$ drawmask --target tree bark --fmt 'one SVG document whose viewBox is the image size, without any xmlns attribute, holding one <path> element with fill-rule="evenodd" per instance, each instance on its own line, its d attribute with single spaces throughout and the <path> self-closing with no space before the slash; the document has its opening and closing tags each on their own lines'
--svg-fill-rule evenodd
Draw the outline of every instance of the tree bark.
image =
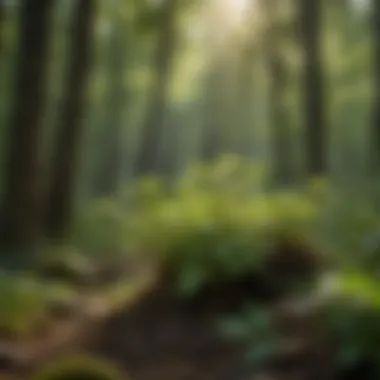
<svg viewBox="0 0 380 380">
<path fill-rule="evenodd" d="M 374 47 L 374 90 L 373 117 L 371 135 L 371 151 L 370 163 L 373 173 L 377 181 L 380 175 L 380 0 L 373 0 L 372 21 L 373 19 Z"/>
<path fill-rule="evenodd" d="M 154 64 L 153 66 L 154 74 L 154 81 L 149 100 L 146 116 L 142 126 L 142 136 L 140 146 L 135 165 L 135 174 L 140 175 L 151 174 L 160 171 L 160 142 L 165 125 L 169 99 L 170 76 L 171 74 L 176 40 L 176 16 L 178 0 L 166 0 L 162 6 L 159 24 L 160 25 Z"/>
<path fill-rule="evenodd" d="M 39 156 L 42 145 L 44 111 L 47 91 L 47 77 L 49 21 L 54 2 L 53 0 L 41 0 L 37 1 L 23 0 L 20 6 L 20 30 L 18 46 L 19 51 L 17 62 L 14 107 L 11 116 L 8 150 L 4 176 L 5 179 L 0 244 L 2 249 L 11 251 L 16 250 L 33 249 L 38 242 L 41 224 L 40 213 L 40 190 L 41 170 Z"/>
<path fill-rule="evenodd" d="M 75 190 L 79 150 L 82 139 L 83 125 L 83 118 L 85 106 L 88 76 L 91 62 L 91 57 L 93 33 L 93 25 L 95 13 L 95 0 L 82 0 L 77 2 L 71 27 L 71 48 L 62 108 L 62 114 L 59 121 L 58 132 L 54 151 L 50 176 L 50 184 L 47 194 L 47 200 L 45 212 L 45 235 L 51 239 L 63 239 L 67 237 L 70 231 L 70 226 L 73 215 Z"/>
<path fill-rule="evenodd" d="M 328 168 L 327 151 L 326 143 L 327 133 L 325 121 L 325 116 L 323 74 L 323 70 L 321 42 L 322 5 L 320 0 L 299 0 L 299 6 L 300 40 L 304 55 L 303 82 L 304 117 L 306 150 L 306 163 L 307 171 L 310 176 L 317 176 L 325 174 Z"/>
<path fill-rule="evenodd" d="M 5 6 L 3 2 L 1 0 L 0 3 L 0 52 L 2 51 L 3 47 L 3 36 L 5 13 Z"/>
</svg>

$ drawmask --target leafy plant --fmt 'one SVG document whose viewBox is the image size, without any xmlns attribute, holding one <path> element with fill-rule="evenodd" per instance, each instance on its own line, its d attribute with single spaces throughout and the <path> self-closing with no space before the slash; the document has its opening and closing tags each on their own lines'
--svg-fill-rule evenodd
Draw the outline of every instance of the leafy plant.
<svg viewBox="0 0 380 380">
<path fill-rule="evenodd" d="M 265 171 L 260 167 L 238 157 L 226 156 L 211 164 L 192 166 L 168 189 L 160 178 L 148 177 L 138 181 L 127 189 L 119 202 L 114 199 L 104 199 L 91 204 L 86 212 L 80 213 L 74 240 L 85 252 L 104 254 L 124 253 L 131 250 L 147 255 L 156 261 L 164 268 L 173 272 L 175 279 L 173 285 L 185 296 L 192 296 L 210 281 L 244 275 L 248 272 L 260 271 L 269 251 L 281 241 L 305 242 L 312 250 L 333 258 L 340 265 L 359 265 L 378 269 L 376 252 L 379 248 L 379 221 L 368 201 L 353 201 L 353 197 L 342 189 L 327 183 L 323 178 L 314 179 L 302 189 L 268 189 Z"/>
<path fill-rule="evenodd" d="M 373 270 L 379 267 L 377 251 L 380 247 L 380 220 L 374 207 L 372 201 L 361 196 L 347 194 L 340 189 L 337 188 L 332 190 L 328 198 L 325 203 L 321 205 L 321 211 L 318 220 L 318 235 L 317 239 L 325 244 L 325 249 L 333 253 L 339 260 L 341 265 L 365 268 Z"/>
<path fill-rule="evenodd" d="M 255 305 L 249 305 L 240 315 L 230 318 L 219 323 L 218 330 L 222 338 L 230 341 L 244 344 L 246 347 L 246 352 L 245 359 L 247 363 L 256 367 L 260 367 L 266 365 L 271 360 L 277 357 L 283 350 L 285 342 L 277 330 L 275 324 L 272 312 L 268 309 L 262 308 Z"/>
<path fill-rule="evenodd" d="M 42 284 L 30 278 L 24 277 L 19 277 L 2 274 L 0 276 L 0 327 L 11 334 L 20 335 L 28 334 L 35 330 L 45 320 L 46 312 L 46 300 L 47 294 Z"/>
<path fill-rule="evenodd" d="M 72 289 L 61 283 L 47 283 L 36 277 L 24 274 L 15 275 L 0 273 L 0 328 L 5 334 L 17 337 L 33 334 L 41 327 L 45 326 L 48 321 L 49 315 L 49 309 L 51 305 L 57 302 L 68 302 L 75 299 L 77 293 Z"/>
<path fill-rule="evenodd" d="M 369 276 L 363 273 L 347 274 L 341 275 L 336 279 L 335 288 L 335 295 L 325 304 L 322 314 L 322 321 L 336 350 L 336 367 L 339 372 L 347 372 L 353 370 L 364 363 L 369 363 L 372 369 L 380 376 L 380 351 L 378 343 L 380 339 L 380 290 L 378 282 Z"/>
<path fill-rule="evenodd" d="M 194 294 L 208 282 L 217 279 L 237 276 L 260 270 L 265 256 L 278 239 L 299 235 L 312 228 L 317 215 L 317 207 L 306 195 L 292 192 L 281 192 L 263 193 L 267 181 L 261 169 L 245 161 L 232 157 L 226 157 L 211 165 L 195 166 L 179 179 L 170 196 L 164 194 L 160 186 L 153 186 L 151 182 L 144 183 L 142 196 L 135 196 L 132 210 L 129 214 L 129 239 L 139 251 L 151 253 L 166 268 L 171 268 L 175 271 L 177 281 L 175 285 L 182 294 L 188 296 Z"/>
</svg>

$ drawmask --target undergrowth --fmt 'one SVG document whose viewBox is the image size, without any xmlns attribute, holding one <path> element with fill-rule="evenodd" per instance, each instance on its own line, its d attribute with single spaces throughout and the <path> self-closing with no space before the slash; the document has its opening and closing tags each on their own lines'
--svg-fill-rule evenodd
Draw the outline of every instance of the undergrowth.
<svg viewBox="0 0 380 380">
<path fill-rule="evenodd" d="M 70 356 L 72 357 L 67 357 L 56 360 L 50 363 L 35 374 L 32 378 L 34 380 L 117 380 L 126 379 L 125 375 L 123 375 L 112 365 L 96 358 L 85 356 Z"/>
<path fill-rule="evenodd" d="M 359 272 L 337 273 L 328 277 L 328 284 L 321 282 L 307 298 L 315 297 L 310 304 L 313 309 L 309 311 L 316 316 L 314 328 L 319 329 L 327 338 L 325 349 L 329 349 L 333 354 L 334 376 L 340 379 L 363 378 L 374 379 L 380 377 L 380 352 L 378 344 L 380 337 L 380 286 L 378 281 L 366 273 Z M 278 322 L 281 318 L 277 310 L 252 303 L 246 306 L 240 313 L 221 320 L 217 325 L 217 330 L 222 339 L 244 344 L 246 348 L 245 363 L 258 369 L 267 365 L 277 359 L 286 351 L 287 341 L 279 326 Z"/>
<path fill-rule="evenodd" d="M 376 343 L 380 338 L 379 308 L 380 304 L 378 279 L 380 250 L 380 220 L 370 200 L 359 193 L 352 194 L 321 179 L 317 179 L 298 189 L 278 189 L 269 187 L 265 172 L 259 167 L 234 157 L 226 157 L 213 164 L 192 167 L 168 189 L 163 180 L 156 178 L 146 178 L 129 186 L 121 198 L 96 200 L 84 205 L 78 215 L 71 244 L 82 253 L 99 257 L 118 255 L 138 254 L 156 262 L 164 273 L 170 272 L 171 287 L 185 297 L 193 296 L 199 293 L 205 285 L 265 271 L 268 259 L 281 253 L 280 267 L 288 259 L 289 251 L 278 249 L 286 242 L 294 247 L 311 247 L 305 253 L 316 255 L 332 264 L 329 268 L 339 273 L 334 285 L 339 284 L 339 297 L 328 297 L 323 307 L 320 320 L 336 349 L 336 367 L 341 371 L 348 370 L 367 359 L 379 373 L 380 364 L 376 361 L 380 354 Z M 35 282 L 14 280 L 1 276 L 0 325 L 7 325 L 18 331 L 25 331 L 43 319 L 47 292 Z M 269 311 L 255 305 L 222 326 L 223 333 L 234 339 L 242 339 L 248 346 L 248 357 L 256 363 L 262 363 L 278 353 L 283 343 L 273 326 Z M 314 291 L 316 286 L 312 283 L 300 292 Z M 253 347 L 253 343 L 259 336 L 260 344 Z M 360 275 L 351 275 L 353 269 Z"/>
<path fill-rule="evenodd" d="M 236 157 L 224 157 L 212 164 L 192 167 L 167 190 L 163 181 L 158 178 L 146 178 L 132 185 L 118 201 L 109 199 L 97 201 L 85 208 L 77 224 L 75 242 L 82 250 L 89 252 L 102 252 L 107 255 L 117 252 L 137 252 L 159 262 L 162 267 L 173 268 L 177 276 L 176 287 L 184 295 L 194 294 L 206 283 L 212 279 L 238 276 L 243 273 L 259 270 L 268 255 L 283 241 L 300 241 L 340 265 L 364 265 L 377 260 L 376 252 L 380 244 L 380 221 L 370 206 L 370 202 L 351 198 L 340 189 L 330 186 L 324 179 L 315 179 L 306 186 L 296 189 L 269 189 L 266 173 L 262 168 Z"/>
<path fill-rule="evenodd" d="M 66 286 L 51 283 L 47 284 L 36 279 L 30 276 L 19 276 L 0 274 L 0 325 L 1 335 L 5 335 L 8 337 L 20 337 L 29 335 L 36 332 L 48 322 L 49 312 L 49 305 L 53 302 L 67 300 L 73 298 L 73 293 Z"/>
<path fill-rule="evenodd" d="M 170 271 L 173 276 L 171 286 L 186 297 L 198 294 L 204 285 L 219 280 L 225 280 L 264 270 L 266 261 L 283 242 L 290 242 L 299 247 L 311 247 L 311 251 L 331 264 L 329 268 L 339 272 L 340 296 L 324 302 L 321 322 L 336 346 L 336 366 L 339 371 L 348 370 L 365 358 L 373 363 L 377 371 L 379 367 L 376 359 L 380 354 L 375 343 L 379 339 L 380 326 L 378 315 L 379 302 L 377 277 L 380 267 L 380 219 L 373 205 L 373 199 L 366 197 L 365 184 L 360 184 L 354 193 L 320 178 L 296 189 L 278 189 L 269 187 L 265 172 L 259 167 L 234 157 L 226 157 L 211 165 L 201 165 L 191 168 L 167 190 L 164 182 L 156 178 L 146 178 L 129 187 L 122 199 L 98 201 L 88 207 L 93 210 L 78 222 L 76 240 L 84 250 L 92 250 L 92 235 L 96 233 L 96 246 L 108 252 L 137 252 L 159 263 L 160 267 Z M 242 339 L 249 345 L 251 337 L 261 337 L 261 344 L 247 351 L 250 358 L 257 363 L 264 361 L 277 353 L 282 344 L 281 339 L 273 329 L 268 311 L 252 307 L 236 320 L 224 324 L 222 330 L 234 339 Z M 359 276 L 351 276 L 353 268 L 359 272 Z"/>
</svg>

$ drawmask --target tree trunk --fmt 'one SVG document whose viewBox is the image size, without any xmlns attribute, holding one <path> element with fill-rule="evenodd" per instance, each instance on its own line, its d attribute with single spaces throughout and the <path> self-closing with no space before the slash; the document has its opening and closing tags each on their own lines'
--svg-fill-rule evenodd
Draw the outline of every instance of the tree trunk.
<svg viewBox="0 0 380 380">
<path fill-rule="evenodd" d="M 284 93 L 286 85 L 286 64 L 283 59 L 280 49 L 281 45 L 279 30 L 278 18 L 280 2 L 277 0 L 264 0 L 263 5 L 267 20 L 267 37 L 265 40 L 265 45 L 267 65 L 270 79 L 270 88 L 269 92 L 270 100 L 270 123 L 273 146 L 273 183 L 280 186 L 289 185 L 294 179 L 294 173 L 292 141 L 292 134 L 290 128 L 288 116 L 284 102 Z"/>
<path fill-rule="evenodd" d="M 299 0 L 300 39 L 304 55 L 303 84 L 304 116 L 306 147 L 306 163 L 307 171 L 310 176 L 317 176 L 325 174 L 328 168 L 327 151 L 326 143 L 327 133 L 325 122 L 324 91 L 323 86 L 323 74 L 321 44 L 322 1 L 318 0 Z"/>
<path fill-rule="evenodd" d="M 47 195 L 45 226 L 45 233 L 48 238 L 55 239 L 63 239 L 68 235 L 73 214 L 76 173 L 78 165 L 78 157 L 80 145 L 82 138 L 83 122 L 82 122 L 85 106 L 88 76 L 90 67 L 95 9 L 95 0 L 82 0 L 77 2 L 71 27 L 71 48 L 67 74 L 66 85 L 62 107 L 62 114 L 59 122 L 57 139 L 53 153 L 52 168 L 50 179 L 50 184 Z"/>
<path fill-rule="evenodd" d="M 170 79 L 175 48 L 176 28 L 176 13 L 178 4 L 178 0 L 166 0 L 162 6 L 160 25 L 154 64 L 153 68 L 155 77 L 149 101 L 145 120 L 142 126 L 142 137 L 140 145 L 141 147 L 137 155 L 135 167 L 135 174 L 140 175 L 151 174 L 160 169 L 160 141 L 163 134 L 166 118 L 167 109 L 168 110 Z"/>
<path fill-rule="evenodd" d="M 109 45 L 109 60 L 107 70 L 107 75 L 109 79 L 109 92 L 106 99 L 107 103 L 103 126 L 104 138 L 101 142 L 103 146 L 101 149 L 100 160 L 96 171 L 95 186 L 96 195 L 101 196 L 107 196 L 113 194 L 117 191 L 121 169 L 123 148 L 123 118 L 126 105 L 126 91 L 124 77 L 124 73 L 126 66 L 127 41 L 125 37 L 125 28 L 115 26 Z"/>
<path fill-rule="evenodd" d="M 3 34 L 4 27 L 5 11 L 5 6 L 3 2 L 1 0 L 0 2 L 0 52 L 2 51 L 3 45 L 3 38 L 4 32 Z"/>
<path fill-rule="evenodd" d="M 374 93 L 373 116 L 371 138 L 371 163 L 373 174 L 377 180 L 380 176 L 380 0 L 373 0 L 373 8 L 372 15 L 373 19 L 374 41 Z"/>
<path fill-rule="evenodd" d="M 49 21 L 54 2 L 50 0 L 43 0 L 37 1 L 23 0 L 21 4 L 20 19 L 19 49 L 16 73 L 17 77 L 14 103 L 10 124 L 10 132 L 7 157 L 4 176 L 5 179 L 0 244 L 3 250 L 15 251 L 34 248 L 38 242 L 41 224 L 40 213 L 40 187 L 41 175 L 39 155 L 42 145 L 44 111 L 47 91 L 47 77 Z"/>
</svg>

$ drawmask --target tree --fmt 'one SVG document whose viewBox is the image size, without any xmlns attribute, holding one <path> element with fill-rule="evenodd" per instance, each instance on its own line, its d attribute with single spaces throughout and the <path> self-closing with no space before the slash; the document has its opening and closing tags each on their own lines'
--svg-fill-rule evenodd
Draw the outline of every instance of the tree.
<svg viewBox="0 0 380 380">
<path fill-rule="evenodd" d="M 321 47 L 322 2 L 319 0 L 299 0 L 298 7 L 299 8 L 300 40 L 304 55 L 303 82 L 304 118 L 306 145 L 306 165 L 308 174 L 313 176 L 325 174 L 327 167 L 326 142 L 327 133 L 325 121 L 323 74 Z"/>
<path fill-rule="evenodd" d="M 76 173 L 78 165 L 78 157 L 83 129 L 82 121 L 86 97 L 87 83 L 91 60 L 91 56 L 95 10 L 95 0 L 81 0 L 75 4 L 71 28 L 71 47 L 63 102 L 61 110 L 62 114 L 59 120 L 58 130 L 53 157 L 45 213 L 45 233 L 48 238 L 55 239 L 62 239 L 68 235 L 73 214 Z"/>
<path fill-rule="evenodd" d="M 372 14 L 374 37 L 374 91 L 375 91 L 373 107 L 373 116 L 371 136 L 371 158 L 373 161 L 372 165 L 374 170 L 374 174 L 378 180 L 380 173 L 380 74 L 379 70 L 380 64 L 380 1 L 376 0 L 373 0 L 373 9 Z"/>
<path fill-rule="evenodd" d="M 145 118 L 143 122 L 141 136 L 141 147 L 137 154 L 135 169 L 136 174 L 140 175 L 147 174 L 160 170 L 159 150 L 160 146 L 160 139 L 163 133 L 166 119 L 166 115 L 169 105 L 169 96 L 170 78 L 175 50 L 176 40 L 176 17 L 179 0 L 165 0 L 157 11 L 157 43 L 153 66 L 153 83 L 148 101 L 148 105 Z"/>
<path fill-rule="evenodd" d="M 279 15 L 279 8 L 281 5 L 278 0 L 264 0 L 262 6 L 266 16 L 266 37 L 264 41 L 264 46 L 268 71 L 270 80 L 270 89 L 269 93 L 270 99 L 270 122 L 273 145 L 273 182 L 280 185 L 286 185 L 294 180 L 294 166 L 292 160 L 293 156 L 292 143 L 292 135 L 290 128 L 288 117 L 284 102 L 284 93 L 286 85 L 287 76 L 286 69 L 286 63 L 282 54 L 281 47 L 281 21 Z"/>
<path fill-rule="evenodd" d="M 16 250 L 33 249 L 37 245 L 41 226 L 40 213 L 40 181 L 41 177 L 39 156 L 42 141 L 45 100 L 47 89 L 47 57 L 48 49 L 49 21 L 54 3 L 52 0 L 42 0 L 38 1 L 22 0 L 20 6 L 20 29 L 18 45 L 18 55 L 16 73 L 16 90 L 10 124 L 8 150 L 4 176 L 5 180 L 0 241 L 2 249 L 11 251 Z"/>
<path fill-rule="evenodd" d="M 0 2 L 0 51 L 2 50 L 3 40 L 2 42 L 3 33 L 4 25 L 3 27 L 5 15 L 5 6 L 3 2 L 1 0 Z"/>
</svg>

